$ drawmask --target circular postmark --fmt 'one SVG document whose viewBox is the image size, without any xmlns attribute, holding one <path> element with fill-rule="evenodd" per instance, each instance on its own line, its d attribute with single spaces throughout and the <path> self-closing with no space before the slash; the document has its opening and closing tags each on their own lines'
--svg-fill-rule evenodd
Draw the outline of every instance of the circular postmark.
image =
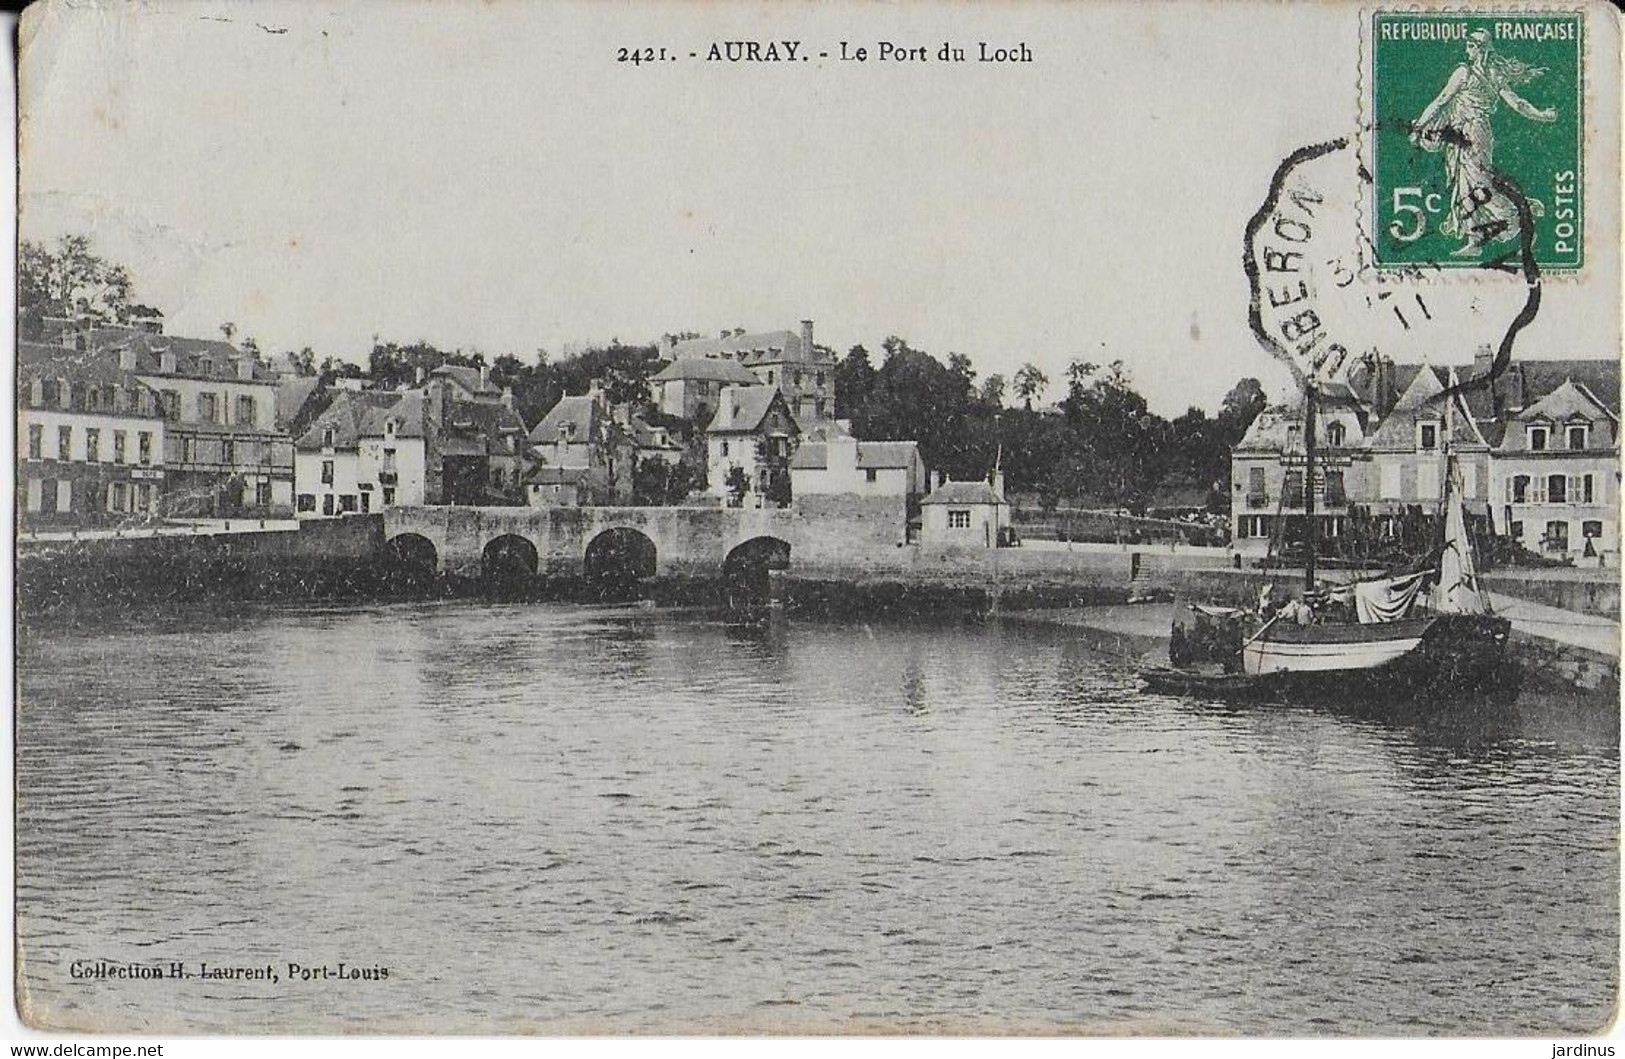
<svg viewBox="0 0 1625 1059">
<path fill-rule="evenodd" d="M 1428 264 L 1379 268 L 1377 245 L 1361 226 L 1362 204 L 1374 180 L 1359 156 L 1356 137 L 1348 136 L 1300 147 L 1277 165 L 1263 203 L 1245 226 L 1244 267 L 1249 283 L 1249 324 L 1258 343 L 1288 367 L 1300 388 L 1318 388 L 1346 379 L 1382 358 L 1473 366 L 1446 393 L 1487 385 L 1509 364 L 1517 335 L 1534 320 L 1540 305 L 1541 277 L 1535 254 L 1531 204 L 1515 181 L 1502 172 L 1487 171 L 1486 186 L 1461 204 L 1463 217 L 1505 212 L 1516 218 L 1505 250 L 1467 270 Z"/>
</svg>

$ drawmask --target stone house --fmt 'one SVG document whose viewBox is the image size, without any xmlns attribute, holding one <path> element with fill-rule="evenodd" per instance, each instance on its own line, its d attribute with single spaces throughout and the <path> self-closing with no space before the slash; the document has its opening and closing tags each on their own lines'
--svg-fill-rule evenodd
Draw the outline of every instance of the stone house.
<svg viewBox="0 0 1625 1059">
<path fill-rule="evenodd" d="M 1010 507 L 1002 490 L 1002 476 L 996 474 L 994 484 L 983 481 L 944 481 L 921 501 L 921 544 L 930 547 L 993 548 L 999 545 L 1001 531 L 1010 524 Z"/>
<path fill-rule="evenodd" d="M 165 426 L 158 395 L 132 371 L 128 355 L 112 350 L 70 350 L 52 345 L 18 342 L 18 415 L 17 506 L 21 525 L 27 529 L 91 529 L 113 527 L 157 518 L 162 510 L 165 483 Z"/>
<path fill-rule="evenodd" d="M 733 362 L 751 371 L 757 382 L 778 387 L 785 397 L 786 405 L 803 430 L 809 431 L 835 416 L 836 385 L 834 356 L 814 344 L 812 320 L 801 320 L 798 331 L 785 330 L 746 334 L 742 329 L 722 333 L 716 338 L 678 340 L 669 335 L 662 338 L 661 355 L 674 362 L 709 359 Z M 731 384 L 747 385 L 742 379 Z"/>
<path fill-rule="evenodd" d="M 790 490 L 790 462 L 802 432 L 778 387 L 764 384 L 752 386 L 726 386 L 719 394 L 719 406 L 704 429 L 707 486 L 706 492 L 732 505 L 759 506 L 780 503 Z M 746 486 L 743 495 L 737 494 L 736 481 Z"/>
</svg>

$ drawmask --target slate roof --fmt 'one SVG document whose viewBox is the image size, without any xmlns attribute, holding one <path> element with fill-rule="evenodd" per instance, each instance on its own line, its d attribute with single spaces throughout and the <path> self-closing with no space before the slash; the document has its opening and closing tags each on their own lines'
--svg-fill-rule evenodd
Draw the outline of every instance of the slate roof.
<svg viewBox="0 0 1625 1059">
<path fill-rule="evenodd" d="M 987 504 L 1007 504 L 1006 500 L 998 495 L 988 483 L 979 480 L 966 482 L 945 482 L 920 502 L 924 504 L 955 504 L 964 505 Z"/>
<path fill-rule="evenodd" d="M 524 476 L 523 481 L 528 484 L 549 485 L 557 485 L 578 484 L 586 479 L 592 472 L 590 468 L 571 468 L 543 465 L 534 468 Z"/>
<path fill-rule="evenodd" d="M 530 431 L 529 440 L 537 444 L 550 444 L 561 438 L 561 428 L 569 427 L 574 429 L 563 435 L 569 440 L 585 444 L 593 438 L 600 416 L 599 404 L 593 395 L 564 395 L 544 416 L 537 426 Z"/>
<path fill-rule="evenodd" d="M 1431 400 L 1444 391 L 1449 379 L 1448 375 L 1441 379 L 1438 369 L 1417 371 L 1393 408 L 1370 438 L 1369 445 L 1373 450 L 1414 451 L 1417 445 L 1416 427 L 1417 421 L 1443 421 L 1446 417 L 1444 403 Z M 1449 418 L 1453 424 L 1449 441 L 1458 445 L 1478 445 L 1487 443 L 1475 426 L 1473 419 L 1459 398 L 1451 398 L 1456 404 L 1456 414 Z"/>
<path fill-rule="evenodd" d="M 93 350 L 130 348 L 136 351 L 136 371 L 146 375 L 172 374 L 183 377 L 257 383 L 275 385 L 279 380 L 269 367 L 255 359 L 251 379 L 239 379 L 236 362 L 252 355 L 225 341 L 157 334 L 136 328 L 121 326 L 103 326 L 90 331 L 87 344 Z M 161 355 L 165 352 L 174 352 L 176 359 L 176 370 L 171 373 L 161 372 Z"/>
<path fill-rule="evenodd" d="M 857 469 L 908 469 L 917 457 L 917 442 L 889 442 L 859 441 L 857 445 Z M 828 468 L 828 444 L 820 442 L 807 442 L 799 446 L 790 463 L 792 469 L 821 470 Z"/>
<path fill-rule="evenodd" d="M 1539 418 L 1544 418 L 1560 424 L 1574 417 L 1591 420 L 1599 407 L 1607 411 L 1601 399 L 1592 394 L 1589 389 L 1570 380 L 1565 380 L 1561 385 L 1516 415 L 1517 419 L 1527 422 Z"/>
<path fill-rule="evenodd" d="M 480 368 L 447 364 L 435 369 L 428 374 L 432 376 L 440 376 L 454 380 L 470 394 L 478 396 L 500 396 L 500 388 L 488 382 L 482 382 L 482 373 Z"/>
<path fill-rule="evenodd" d="M 819 353 L 816 349 L 804 349 L 800 334 L 787 330 L 760 333 L 684 340 L 676 343 L 673 348 L 677 358 L 725 357 L 746 365 L 793 362 L 832 366 L 834 362 L 832 355 Z"/>
<path fill-rule="evenodd" d="M 424 423 L 426 405 L 423 395 L 417 392 L 398 394 L 399 399 L 392 404 L 371 406 L 363 415 L 357 432 L 360 437 L 382 437 L 386 435 L 385 424 L 388 419 L 396 420 L 396 437 L 421 438 L 425 436 Z"/>
<path fill-rule="evenodd" d="M 442 415 L 443 428 L 441 450 L 445 455 L 474 455 L 504 453 L 505 449 L 496 444 L 503 435 L 524 436 L 524 424 L 515 410 L 498 401 L 447 398 Z"/>
<path fill-rule="evenodd" d="M 291 376 L 282 378 L 278 385 L 275 401 L 276 414 L 275 419 L 277 425 L 297 435 L 301 433 L 315 409 L 306 410 L 306 405 L 315 393 L 320 381 L 319 377 L 305 377 Z"/>
<path fill-rule="evenodd" d="M 389 391 L 356 391 L 340 390 L 335 392 L 326 407 L 310 421 L 308 428 L 297 438 L 296 447 L 302 451 L 318 451 L 325 447 L 323 438 L 330 427 L 333 431 L 333 447 L 337 450 L 351 450 L 357 447 L 363 420 L 369 411 L 395 404 L 402 395 Z"/>
<path fill-rule="evenodd" d="M 650 378 L 652 383 L 685 380 L 710 381 L 742 385 L 754 385 L 760 381 L 752 372 L 737 362 L 713 357 L 680 357 Z"/>
<path fill-rule="evenodd" d="M 134 388 L 151 389 L 133 372 L 120 367 L 117 352 L 109 348 L 78 351 L 51 344 L 19 341 L 17 347 L 19 380 L 31 380 L 35 378 L 54 378 L 102 385 L 111 384 Z"/>
<path fill-rule="evenodd" d="M 778 387 L 768 384 L 747 386 L 732 386 L 724 388 L 718 407 L 706 429 L 709 434 L 748 434 L 757 432 L 768 415 L 776 400 L 782 405 L 784 400 Z M 725 411 L 732 413 L 723 421 Z M 786 415 L 791 415 L 785 406 Z"/>
</svg>

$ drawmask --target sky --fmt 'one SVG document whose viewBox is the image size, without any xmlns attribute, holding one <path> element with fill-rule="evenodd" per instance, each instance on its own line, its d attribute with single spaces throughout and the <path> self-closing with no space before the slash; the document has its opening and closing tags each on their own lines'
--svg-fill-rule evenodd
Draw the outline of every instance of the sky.
<svg viewBox="0 0 1625 1059">
<path fill-rule="evenodd" d="M 383 2 L 65 4 L 32 7 L 23 27 L 20 228 L 25 239 L 89 232 L 99 252 L 132 268 L 139 300 L 164 309 L 171 333 L 214 336 L 225 320 L 269 351 L 304 347 L 363 363 L 375 337 L 530 357 L 603 341 L 650 342 L 665 332 L 794 329 L 804 317 L 837 353 L 896 334 L 935 354 L 966 353 L 982 376 L 1034 362 L 1050 374 L 1054 400 L 1068 361 L 1122 359 L 1154 410 L 1173 416 L 1192 403 L 1212 409 L 1238 378 L 1251 374 L 1282 393 L 1290 380 L 1249 335 L 1241 234 L 1281 158 L 1296 147 L 1351 132 L 1361 115 L 1358 6 L 1350 4 L 894 4 Z M 1550 283 L 1540 317 L 1521 338 L 1521 356 L 1612 356 L 1620 350 L 1618 253 L 1594 253 L 1583 276 Z M 1596 162 L 1587 170 L 1593 246 L 1618 242 L 1618 91 L 1592 93 Z M 801 40 L 812 62 L 729 64 L 687 58 L 722 40 Z M 1033 63 L 938 63 L 935 52 L 949 39 L 975 57 L 978 42 L 1030 48 Z M 1614 24 L 1593 16 L 1593 69 L 1619 82 Z M 680 59 L 637 66 L 615 61 L 618 47 L 664 47 Z M 928 62 L 878 61 L 879 42 L 928 48 Z M 868 63 L 837 61 L 841 41 L 871 51 Z"/>
</svg>

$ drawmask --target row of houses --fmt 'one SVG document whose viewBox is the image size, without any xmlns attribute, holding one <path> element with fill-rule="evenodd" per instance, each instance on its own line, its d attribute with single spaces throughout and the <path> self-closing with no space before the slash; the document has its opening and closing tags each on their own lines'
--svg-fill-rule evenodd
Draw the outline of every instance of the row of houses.
<svg viewBox="0 0 1625 1059">
<path fill-rule="evenodd" d="M 1360 525 L 1379 536 L 1397 536 L 1408 517 L 1437 514 L 1443 495 L 1446 452 L 1455 457 L 1468 510 L 1484 518 L 1493 532 L 1543 556 L 1566 561 L 1616 564 L 1619 550 L 1619 363 L 1615 360 L 1531 360 L 1515 362 L 1489 386 L 1438 399 L 1459 377 L 1450 369 L 1380 359 L 1345 384 L 1328 387 L 1317 404 L 1315 480 L 1305 482 L 1304 409 L 1292 406 L 1273 407 L 1260 414 L 1232 454 L 1231 515 L 1233 538 L 1239 551 L 1262 554 L 1281 532 L 1296 537 L 1305 516 L 1306 490 L 1313 501 L 1322 537 L 1334 545 Z M 1486 348 L 1475 357 L 1473 376 L 1487 375 L 1492 355 Z"/>
</svg>

